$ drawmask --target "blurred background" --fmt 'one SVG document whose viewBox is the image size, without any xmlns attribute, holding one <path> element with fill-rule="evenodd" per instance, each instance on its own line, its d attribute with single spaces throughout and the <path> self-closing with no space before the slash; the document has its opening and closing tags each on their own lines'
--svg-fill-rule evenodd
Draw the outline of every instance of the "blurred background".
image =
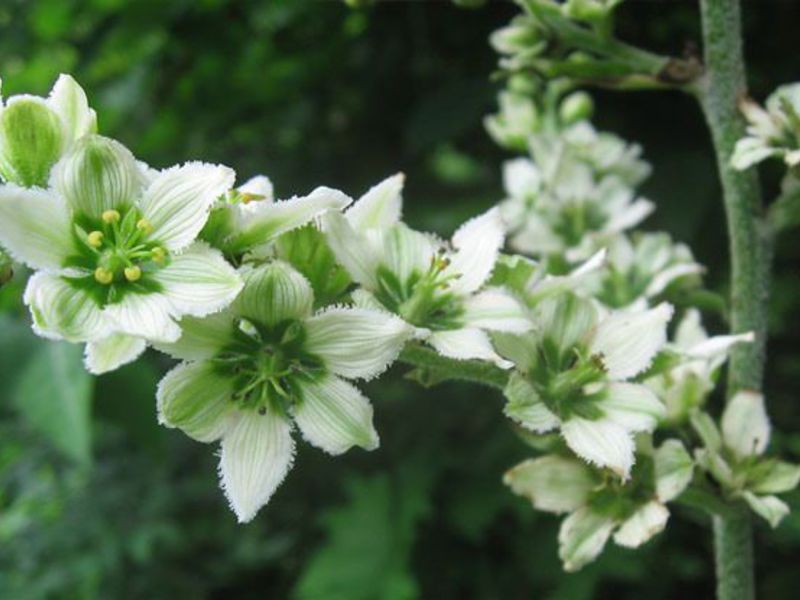
<svg viewBox="0 0 800 600">
<path fill-rule="evenodd" d="M 286 598 L 318 600 L 658 598 L 709 597 L 713 592 L 711 541 L 702 515 L 679 508 L 667 531 L 635 553 L 610 544 L 599 561 L 575 575 L 563 574 L 556 555 L 557 518 L 533 511 L 499 483 L 503 471 L 531 454 L 502 417 L 500 395 L 470 386 L 447 384 L 428 391 L 405 381 L 401 366 L 365 389 L 375 404 L 382 449 L 369 454 L 357 450 L 335 460 L 301 444 L 293 471 L 267 507 L 249 526 L 238 526 L 217 485 L 214 449 L 156 425 L 153 390 L 171 362 L 156 354 L 94 381 L 80 370 L 81 348 L 45 343 L 33 337 L 19 297 L 24 280 L 20 272 L 0 293 L 0 599 L 50 598 Z M 511 2 L 491 2 L 468 10 L 444 1 L 385 2 L 355 11 L 335 1 L 275 0 L 3 0 L 0 4 L 0 69 L 4 95 L 23 92 L 46 94 L 60 71 L 75 75 L 100 115 L 100 132 L 121 139 L 140 158 L 158 168 L 191 159 L 229 163 L 243 180 L 260 172 L 270 176 L 281 199 L 326 184 L 356 196 L 387 175 L 403 170 L 408 176 L 405 198 L 408 223 L 448 235 L 462 221 L 501 199 L 500 165 L 506 157 L 485 135 L 481 118 L 494 110 L 496 58 L 486 37 L 517 13 Z M 644 228 L 667 231 L 688 243 L 708 269 L 707 286 L 725 292 L 727 251 L 716 173 L 704 125 L 695 104 L 679 93 L 597 94 L 596 124 L 641 144 L 656 170 L 642 191 L 659 206 Z M 798 310 L 800 246 L 785 238 L 777 249 L 766 394 L 778 433 L 772 443 L 791 460 L 800 458 Z M 777 84 L 800 79 L 797 44 L 800 4 L 792 0 L 743 3 L 752 95 L 762 100 Z M 695 2 L 629 1 L 620 12 L 621 37 L 666 53 L 679 54 L 699 40 Z M 759 592 L 764 599 L 797 597 L 800 510 L 773 533 L 758 522 L 756 536 Z M 774 197 L 780 172 L 767 170 L 762 185 Z M 799 494 L 788 498 L 799 509 Z"/>
</svg>

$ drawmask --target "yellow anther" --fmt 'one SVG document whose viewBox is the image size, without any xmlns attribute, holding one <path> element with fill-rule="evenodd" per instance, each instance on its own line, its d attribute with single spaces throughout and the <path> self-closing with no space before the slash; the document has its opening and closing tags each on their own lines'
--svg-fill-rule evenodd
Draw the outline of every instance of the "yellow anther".
<svg viewBox="0 0 800 600">
<path fill-rule="evenodd" d="M 247 204 L 254 201 L 260 201 L 266 198 L 264 195 L 252 193 L 244 192 L 240 192 L 241 203 Z"/>
<path fill-rule="evenodd" d="M 109 270 L 102 267 L 98 267 L 94 272 L 94 278 L 100 283 L 106 285 L 111 284 L 114 278 L 113 272 Z"/>
<path fill-rule="evenodd" d="M 88 234 L 87 239 L 89 245 L 95 248 L 99 248 L 103 242 L 104 236 L 103 232 L 99 231 L 93 231 Z"/>
<path fill-rule="evenodd" d="M 161 247 L 154 247 L 151 251 L 151 257 L 153 261 L 157 263 L 161 263 L 165 261 L 167 255 L 165 250 Z"/>
<path fill-rule="evenodd" d="M 131 266 L 124 269 L 124 276 L 129 282 L 133 282 L 137 281 L 141 278 L 142 274 L 141 269 L 137 266 Z"/>
<path fill-rule="evenodd" d="M 151 223 L 146 219 L 142 218 L 137 222 L 136 227 L 138 230 L 146 234 L 153 231 L 153 227 Z"/>
<path fill-rule="evenodd" d="M 116 223 L 120 221 L 121 217 L 120 213 L 116 210 L 111 209 L 103 212 L 101 217 L 104 222 L 108 224 Z"/>
</svg>

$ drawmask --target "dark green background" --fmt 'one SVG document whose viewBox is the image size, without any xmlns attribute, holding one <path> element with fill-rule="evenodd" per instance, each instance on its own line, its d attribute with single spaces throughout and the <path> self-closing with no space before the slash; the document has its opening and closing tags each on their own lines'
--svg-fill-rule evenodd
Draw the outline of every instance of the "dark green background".
<svg viewBox="0 0 800 600">
<path fill-rule="evenodd" d="M 503 471 L 531 453 L 511 432 L 500 411 L 501 397 L 480 388 L 452 384 L 425 391 L 402 380 L 403 368 L 365 387 L 375 406 L 382 447 L 371 455 L 357 450 L 335 460 L 301 443 L 295 467 L 266 510 L 249 526 L 237 526 L 216 483 L 214 450 L 155 424 L 154 387 L 170 361 L 156 354 L 94 383 L 91 465 L 80 464 L 81 451 L 66 455 L 26 419 L 9 389 L 17 372 L 40 347 L 26 330 L 18 280 L 0 293 L 0 385 L 0 598 L 297 598 L 303 600 L 589 598 L 646 598 L 709 597 L 713 589 L 710 537 L 702 515 L 676 508 L 667 531 L 636 553 L 610 545 L 599 561 L 576 575 L 563 575 L 556 555 L 557 518 L 535 513 L 499 483 Z M 159 168 L 192 158 L 232 165 L 243 179 L 257 173 L 269 174 L 281 199 L 325 184 L 355 195 L 398 169 L 407 173 L 406 220 L 413 226 L 448 234 L 463 220 L 502 198 L 499 166 L 506 155 L 491 143 L 480 122 L 494 107 L 496 58 L 486 38 L 516 12 L 514 4 L 496 1 L 476 10 L 459 9 L 447 2 L 386 2 L 365 11 L 351 11 L 338 2 L 250 1 L 1 0 L 0 5 L 0 69 L 5 93 L 46 93 L 59 72 L 71 72 L 83 84 L 99 114 L 101 132 L 121 139 L 142 159 Z M 692 246 L 708 270 L 709 287 L 725 292 L 727 253 L 718 187 L 706 132 L 697 108 L 679 93 L 606 94 L 597 93 L 596 124 L 642 144 L 656 171 L 643 190 L 659 207 L 645 227 L 666 230 Z M 798 262 L 798 247 L 790 232 L 778 247 L 766 396 L 775 422 L 783 432 L 798 431 Z M 762 99 L 776 84 L 800 79 L 797 44 L 798 2 L 745 2 L 746 39 L 753 95 Z M 676 55 L 697 45 L 698 17 L 694 2 L 631 2 L 621 9 L 621 37 Z M 797 593 L 800 516 L 793 514 L 776 533 L 759 523 L 756 535 L 759 588 L 763 598 L 791 598 Z M 796 461 L 800 455 L 800 434 L 776 434 L 773 446 Z M 47 389 L 81 382 L 69 372 L 50 374 Z M 780 170 L 766 169 L 764 190 L 774 196 Z M 57 426 L 63 415 L 47 415 Z"/>
</svg>

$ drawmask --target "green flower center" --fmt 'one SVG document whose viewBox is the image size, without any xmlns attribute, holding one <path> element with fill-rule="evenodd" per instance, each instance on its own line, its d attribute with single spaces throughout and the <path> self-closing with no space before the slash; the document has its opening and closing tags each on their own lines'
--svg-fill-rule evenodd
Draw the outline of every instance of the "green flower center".
<svg viewBox="0 0 800 600">
<path fill-rule="evenodd" d="M 378 289 L 375 297 L 389 310 L 399 315 L 407 322 L 419 327 L 424 327 L 435 330 L 446 330 L 460 327 L 460 318 L 463 313 L 463 307 L 458 297 L 448 291 L 452 280 L 456 279 L 458 275 L 444 273 L 450 261 L 442 256 L 433 256 L 429 270 L 423 273 L 415 271 L 403 283 L 389 268 L 381 266 L 378 270 Z"/>
<path fill-rule="evenodd" d="M 304 350 L 305 332 L 301 322 L 292 320 L 286 321 L 270 327 L 244 318 L 239 321 L 234 341 L 213 359 L 222 373 L 234 380 L 234 392 L 230 399 L 242 410 L 256 410 L 263 413 L 269 409 L 288 416 L 290 408 L 300 397 L 298 384 L 319 378 L 325 372 L 322 361 Z"/>
<path fill-rule="evenodd" d="M 574 202 L 563 207 L 558 213 L 553 229 L 570 246 L 579 245 L 587 231 L 597 231 L 601 229 L 607 220 L 607 216 L 597 207 L 593 203 L 579 202 Z"/>
<path fill-rule="evenodd" d="M 148 239 L 153 227 L 135 207 L 106 210 L 100 217 L 77 216 L 75 220 L 73 232 L 76 239 L 77 253 L 65 260 L 65 267 L 74 267 L 90 272 L 88 276 L 70 280 L 77 286 L 91 289 L 99 304 L 103 305 L 119 301 L 127 290 L 145 294 L 156 291 L 160 286 L 147 275 L 167 265 L 169 254 L 157 241 Z"/>
</svg>

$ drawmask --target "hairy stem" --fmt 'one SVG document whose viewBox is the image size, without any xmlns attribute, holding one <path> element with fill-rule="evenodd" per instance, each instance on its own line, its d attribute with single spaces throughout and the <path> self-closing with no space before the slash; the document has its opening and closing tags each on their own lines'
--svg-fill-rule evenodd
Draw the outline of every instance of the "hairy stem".
<svg viewBox="0 0 800 600">
<path fill-rule="evenodd" d="M 706 74 L 697 92 L 711 132 L 721 181 L 728 226 L 731 269 L 731 302 L 730 323 L 733 332 L 755 331 L 756 343 L 739 345 L 733 349 L 729 365 L 728 396 L 743 388 L 760 389 L 763 375 L 765 349 L 768 272 L 766 239 L 762 222 L 759 182 L 754 171 L 738 172 L 731 167 L 730 158 L 737 140 L 744 136 L 745 124 L 738 110 L 738 101 L 746 91 L 739 0 L 701 0 L 701 6 Z M 740 509 L 732 515 L 718 516 L 713 519 L 717 578 L 717 595 L 720 600 L 737 600 L 754 598 L 754 587 L 751 521 L 748 513 Z"/>
<path fill-rule="evenodd" d="M 508 377 L 507 372 L 490 363 L 474 360 L 456 360 L 441 356 L 436 351 L 417 344 L 408 344 L 399 357 L 400 362 L 416 367 L 430 374 L 428 378 L 431 384 L 447 380 L 460 380 L 482 384 L 502 390 L 506 385 Z"/>
</svg>

